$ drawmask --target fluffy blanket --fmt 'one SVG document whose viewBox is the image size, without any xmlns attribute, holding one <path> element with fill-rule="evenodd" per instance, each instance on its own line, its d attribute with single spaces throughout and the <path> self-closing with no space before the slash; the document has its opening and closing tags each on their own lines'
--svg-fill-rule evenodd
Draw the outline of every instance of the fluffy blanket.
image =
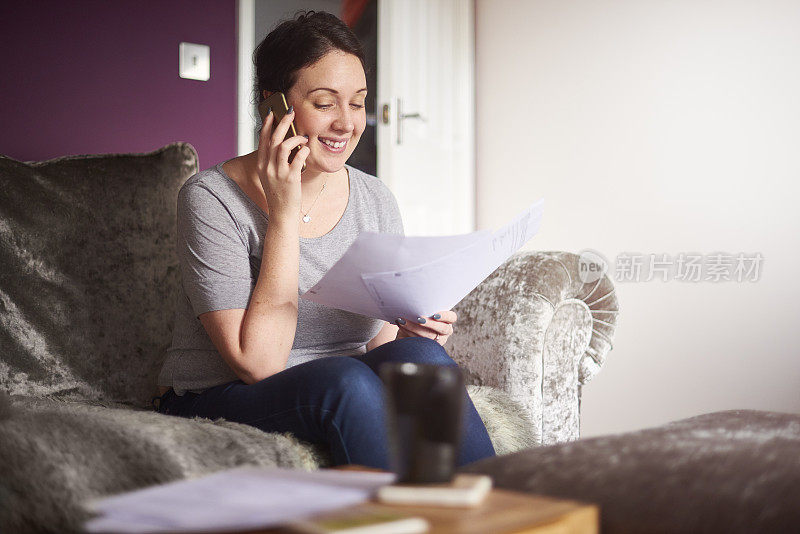
<svg viewBox="0 0 800 534">
<path fill-rule="evenodd" d="M 0 391 L 0 531 L 21 534 L 32 532 L 80 532 L 82 523 L 92 516 L 81 506 L 85 500 L 181 479 L 201 476 L 241 465 L 272 466 L 310 470 L 330 464 L 330 458 L 324 449 L 297 440 L 289 434 L 266 433 L 249 426 L 217 419 L 175 417 L 113 403 L 93 403 L 18 396 L 10 397 Z M 486 425 L 499 455 L 535 445 L 531 423 L 518 404 L 494 388 L 469 386 L 470 395 Z"/>
</svg>

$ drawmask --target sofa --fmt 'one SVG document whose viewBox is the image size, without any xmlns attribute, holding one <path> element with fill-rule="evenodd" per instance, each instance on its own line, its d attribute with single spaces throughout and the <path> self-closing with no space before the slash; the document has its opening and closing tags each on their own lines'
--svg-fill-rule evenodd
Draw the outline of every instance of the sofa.
<svg viewBox="0 0 800 534">
<path fill-rule="evenodd" d="M 22 162 L 0 155 L 0 532 L 80 532 L 82 523 L 92 516 L 81 506 L 85 500 L 243 465 L 314 469 L 331 465 L 327 450 L 285 434 L 268 433 L 223 419 L 181 418 L 156 413 L 151 402 L 157 394 L 156 377 L 169 344 L 180 283 L 175 244 L 176 194 L 184 181 L 199 170 L 196 151 L 189 143 L 174 143 L 149 153 L 70 156 L 39 162 Z M 608 277 L 584 284 L 578 275 L 578 256 L 567 252 L 522 251 L 512 256 L 454 308 L 460 318 L 445 348 L 466 374 L 468 390 L 500 457 L 579 439 L 581 388 L 600 371 L 612 346 L 619 309 L 613 284 Z"/>
</svg>

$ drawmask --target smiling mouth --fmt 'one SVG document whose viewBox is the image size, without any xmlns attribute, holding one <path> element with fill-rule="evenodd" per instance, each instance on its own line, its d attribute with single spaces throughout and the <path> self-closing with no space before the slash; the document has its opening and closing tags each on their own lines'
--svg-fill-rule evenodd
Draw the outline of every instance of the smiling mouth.
<svg viewBox="0 0 800 534">
<path fill-rule="evenodd" d="M 344 151 L 347 145 L 348 140 L 342 141 L 334 141 L 321 138 L 318 138 L 320 142 L 324 145 L 327 150 L 334 153 L 340 153 Z"/>
</svg>

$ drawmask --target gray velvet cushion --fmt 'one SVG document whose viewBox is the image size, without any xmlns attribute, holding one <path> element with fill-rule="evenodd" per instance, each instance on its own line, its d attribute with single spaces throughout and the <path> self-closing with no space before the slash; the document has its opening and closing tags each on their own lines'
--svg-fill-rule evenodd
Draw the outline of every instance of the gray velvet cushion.
<svg viewBox="0 0 800 534">
<path fill-rule="evenodd" d="M 175 220 L 176 196 L 181 184 L 198 169 L 195 149 L 187 143 L 174 143 L 153 152 L 142 154 L 71 156 L 40 162 L 22 162 L 0 155 L 0 390 L 19 395 L 45 395 L 94 400 L 110 400 L 146 406 L 156 391 L 156 374 L 170 340 L 179 279 L 175 249 Z"/>
<path fill-rule="evenodd" d="M 601 507 L 601 531 L 605 533 L 692 533 L 705 532 L 754 533 L 798 532 L 800 528 L 800 414 L 739 410 L 731 410 L 706 414 L 639 431 L 599 437 L 532 449 L 474 463 L 463 471 L 491 475 L 497 487 L 596 503 Z"/>
</svg>

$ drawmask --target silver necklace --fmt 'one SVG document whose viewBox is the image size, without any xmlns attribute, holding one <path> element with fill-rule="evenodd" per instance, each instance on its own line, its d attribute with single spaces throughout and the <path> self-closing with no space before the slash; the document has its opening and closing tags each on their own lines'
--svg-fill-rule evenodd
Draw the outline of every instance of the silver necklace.
<svg viewBox="0 0 800 534">
<path fill-rule="evenodd" d="M 312 220 L 311 219 L 309 215 L 310 212 L 313 208 L 316 203 L 316 202 L 324 190 L 326 185 L 329 178 L 327 178 L 320 191 L 312 204 L 311 208 L 305 213 L 302 219 L 304 223 L 308 223 Z M 302 215 L 302 206 L 300 210 L 301 212 Z"/>
</svg>

